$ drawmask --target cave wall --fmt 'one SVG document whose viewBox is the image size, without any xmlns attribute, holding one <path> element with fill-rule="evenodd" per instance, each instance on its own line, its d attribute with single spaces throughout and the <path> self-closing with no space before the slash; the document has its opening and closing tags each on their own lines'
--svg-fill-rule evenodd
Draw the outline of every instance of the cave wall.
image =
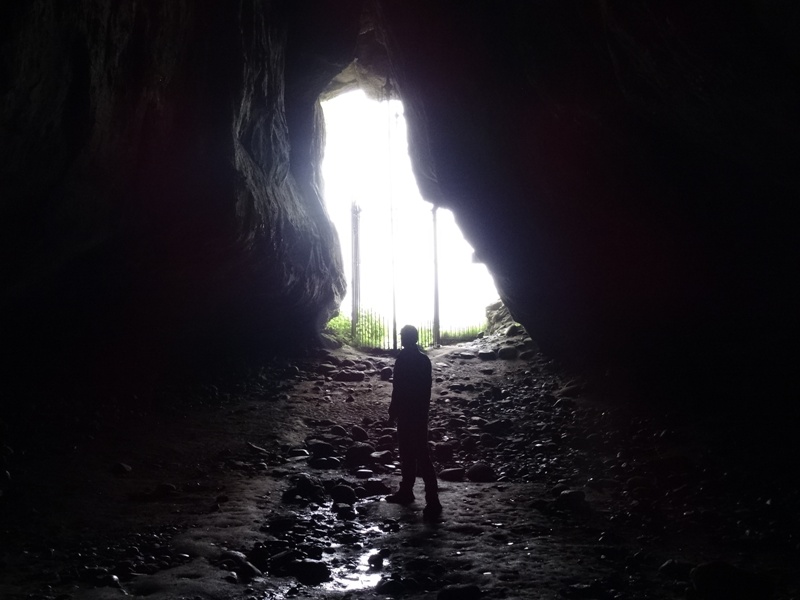
<svg viewBox="0 0 800 600">
<path fill-rule="evenodd" d="M 322 134 L 314 101 L 329 79 L 351 61 L 360 10 L 357 2 L 336 2 L 334 10 L 309 11 L 305 2 L 123 1 L 84 1 L 65 3 L 43 1 L 4 3 L 0 17 L 2 48 L 0 134 L 0 234 L 4 247 L 1 307 L 3 337 L 21 363 L 37 370 L 63 362 L 70 371 L 80 362 L 98 373 L 117 364 L 141 361 L 143 369 L 190 354 L 246 345 L 283 348 L 313 337 L 338 304 L 344 285 L 337 235 L 328 219 L 320 196 L 319 167 Z M 323 18 L 325 35 L 314 35 Z M 317 3 L 318 10 L 335 4 Z"/>
<path fill-rule="evenodd" d="M 580 1 L 457 2 L 453 0 L 108 2 L 85 0 L 63 3 L 34 0 L 0 8 L 0 232 L 3 245 L 2 334 L 17 358 L 8 370 L 82 362 L 98 371 L 119 363 L 154 364 L 203 349 L 280 348 L 313 336 L 344 290 L 337 240 L 320 199 L 321 118 L 317 97 L 360 49 L 362 64 L 390 71 L 395 91 L 404 100 L 415 172 L 425 198 L 452 209 L 478 256 L 491 268 L 505 302 L 547 352 L 581 366 L 627 370 L 660 385 L 715 378 L 740 391 L 791 371 L 797 327 L 797 164 L 799 140 L 798 9 L 780 0 L 705 3 Z"/>
<path fill-rule="evenodd" d="M 379 3 L 384 37 L 406 109 L 415 170 L 424 196 L 455 211 L 461 228 L 493 273 L 506 305 L 548 352 L 578 364 L 626 372 L 651 388 L 690 393 L 694 384 L 702 384 L 704 399 L 722 402 L 787 379 L 795 358 L 798 246 L 795 204 L 800 184 L 796 167 L 800 152 L 798 43 L 789 33 L 800 17 L 800 11 L 783 2 L 704 3 L 538 2 L 469 3 L 385 0 Z"/>
</svg>

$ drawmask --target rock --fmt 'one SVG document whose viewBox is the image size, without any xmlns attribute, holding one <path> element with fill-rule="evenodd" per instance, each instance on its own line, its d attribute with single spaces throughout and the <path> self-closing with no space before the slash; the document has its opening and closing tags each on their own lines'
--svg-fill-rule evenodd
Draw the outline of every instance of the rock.
<svg viewBox="0 0 800 600">
<path fill-rule="evenodd" d="M 465 474 L 465 468 L 449 468 L 441 471 L 438 476 L 441 480 L 454 482 L 459 481 L 463 481 Z"/>
<path fill-rule="evenodd" d="M 338 366 L 328 363 L 321 363 L 317 368 L 317 373 L 323 375 L 329 375 L 337 370 Z"/>
<path fill-rule="evenodd" d="M 300 503 L 315 502 L 321 504 L 325 502 L 326 496 L 324 488 L 319 480 L 305 473 L 301 473 L 295 479 L 294 484 L 283 493 L 282 498 L 284 502 L 291 503 Z"/>
<path fill-rule="evenodd" d="M 370 469 L 358 469 L 355 474 L 356 478 L 361 479 L 367 479 L 371 478 L 374 474 L 374 471 Z"/>
<path fill-rule="evenodd" d="M 348 466 L 359 466 L 371 464 L 372 460 L 371 455 L 376 449 L 372 446 L 363 442 L 356 442 L 348 448 L 345 455 L 345 461 Z"/>
<path fill-rule="evenodd" d="M 462 584 L 458 585 L 448 585 L 442 588 L 436 596 L 437 600 L 476 600 L 484 595 L 483 594 L 478 586 L 473 584 Z"/>
<path fill-rule="evenodd" d="M 366 430 L 359 426 L 356 425 L 351 428 L 351 436 L 354 441 L 360 442 L 364 442 L 369 439 L 369 435 Z"/>
<path fill-rule="evenodd" d="M 111 473 L 118 475 L 126 475 L 132 471 L 132 467 L 126 463 L 120 462 L 116 462 L 111 467 Z"/>
<path fill-rule="evenodd" d="M 308 463 L 310 467 L 317 469 L 336 469 L 341 466 L 341 462 L 338 458 L 332 457 L 322 457 L 311 459 Z"/>
<path fill-rule="evenodd" d="M 363 482 L 363 486 L 368 496 L 378 495 L 388 494 L 391 490 L 382 480 L 376 478 L 372 478 Z"/>
<path fill-rule="evenodd" d="M 554 408 L 563 408 L 572 409 L 576 407 L 576 403 L 573 399 L 569 398 L 559 398 L 554 404 Z"/>
<path fill-rule="evenodd" d="M 335 381 L 350 382 L 359 382 L 364 381 L 365 377 L 364 373 L 360 371 L 352 369 L 343 369 L 335 374 L 333 377 Z"/>
<path fill-rule="evenodd" d="M 351 505 L 355 503 L 357 500 L 356 494 L 354 490 L 351 486 L 341 484 L 334 487 L 331 491 L 331 496 L 334 503 L 343 503 Z"/>
<path fill-rule="evenodd" d="M 220 556 L 220 560 L 233 562 L 233 568 L 238 578 L 244 581 L 248 581 L 252 579 L 263 575 L 262 571 L 252 564 L 244 553 L 230 550 L 224 550 Z"/>
<path fill-rule="evenodd" d="M 456 584 L 446 586 L 440 590 L 437 596 L 437 600 L 476 600 L 482 597 L 482 593 L 479 587 L 473 584 Z"/>
<path fill-rule="evenodd" d="M 388 381 L 392 377 L 393 373 L 393 369 L 390 367 L 385 367 L 381 369 L 380 374 L 380 379 L 384 381 Z"/>
<path fill-rule="evenodd" d="M 508 338 L 516 335 L 520 335 L 525 333 L 524 329 L 521 325 L 514 323 L 506 328 L 505 334 Z"/>
<path fill-rule="evenodd" d="M 309 451 L 303 448 L 294 448 L 289 451 L 289 457 L 309 457 L 310 455 Z"/>
<path fill-rule="evenodd" d="M 398 578 L 393 578 L 389 579 L 383 579 L 375 586 L 375 592 L 382 595 L 398 596 L 406 592 L 406 587 L 402 580 Z"/>
<path fill-rule="evenodd" d="M 690 573 L 695 565 L 687 561 L 673 559 L 669 559 L 660 566 L 658 570 L 662 575 L 678 580 L 687 582 L 690 581 Z"/>
<path fill-rule="evenodd" d="M 483 349 L 478 352 L 478 358 L 484 361 L 493 360 L 497 360 L 497 355 L 494 350 L 488 349 Z"/>
<path fill-rule="evenodd" d="M 476 463 L 467 470 L 466 475 L 469 480 L 475 482 L 494 482 L 497 478 L 495 473 L 492 467 L 486 463 L 480 462 Z"/>
<path fill-rule="evenodd" d="M 773 591 L 771 582 L 764 576 L 745 571 L 726 562 L 716 561 L 699 565 L 691 571 L 690 576 L 693 587 L 699 599 L 704 600 L 764 600 L 772 597 Z"/>
<path fill-rule="evenodd" d="M 568 510 L 577 512 L 586 511 L 590 508 L 585 499 L 585 492 L 578 490 L 572 490 L 568 489 L 561 492 L 555 501 L 555 508 L 562 510 Z"/>
<path fill-rule="evenodd" d="M 395 438 L 391 435 L 382 435 L 378 440 L 377 445 L 382 448 L 389 447 L 393 447 L 395 443 Z"/>
<path fill-rule="evenodd" d="M 333 425 L 330 430 L 330 434 L 337 437 L 347 437 L 347 432 L 345 428 L 339 425 Z"/>
<path fill-rule="evenodd" d="M 174 484 L 162 482 L 158 484 L 154 492 L 154 496 L 162 498 L 175 494 L 177 492 L 177 488 Z"/>
<path fill-rule="evenodd" d="M 356 518 L 356 513 L 353 506 L 351 504 L 343 503 L 337 503 L 332 506 L 332 511 L 336 514 L 339 519 L 344 520 L 352 520 Z"/>
<path fill-rule="evenodd" d="M 441 462 L 448 462 L 452 460 L 455 452 L 455 445 L 450 442 L 446 442 L 442 443 L 437 443 L 433 445 L 433 450 L 432 452 L 435 459 Z"/>
<path fill-rule="evenodd" d="M 316 585 L 331 580 L 331 571 L 327 564 L 320 560 L 304 559 L 302 560 L 296 560 L 289 564 L 287 568 L 288 573 L 293 576 L 300 582 L 307 585 Z"/>
<path fill-rule="evenodd" d="M 499 445 L 499 441 L 496 437 L 489 433 L 482 433 L 480 436 L 480 442 L 482 446 L 490 448 L 495 447 Z"/>
<path fill-rule="evenodd" d="M 500 359 L 505 360 L 512 360 L 516 359 L 518 355 L 518 351 L 516 347 L 510 346 L 502 346 L 498 351 L 497 355 Z"/>
<path fill-rule="evenodd" d="M 494 435 L 504 435 L 510 432 L 514 426 L 514 422 L 510 419 L 495 419 L 494 421 L 490 421 L 483 426 L 483 430 Z"/>
<path fill-rule="evenodd" d="M 377 553 L 369 556 L 368 561 L 369 566 L 373 569 L 379 570 L 383 567 L 384 557 L 379 553 Z"/>
<path fill-rule="evenodd" d="M 460 439 L 461 446 L 465 450 L 472 450 L 476 448 L 479 441 L 479 437 L 474 435 L 466 435 Z"/>
<path fill-rule="evenodd" d="M 394 459 L 394 453 L 389 450 L 383 450 L 374 452 L 369 456 L 373 461 L 382 464 L 387 464 L 391 463 Z"/>
<path fill-rule="evenodd" d="M 336 448 L 331 444 L 321 440 L 311 439 L 306 444 L 312 455 L 316 458 L 321 458 L 333 456 L 336 454 Z"/>
</svg>

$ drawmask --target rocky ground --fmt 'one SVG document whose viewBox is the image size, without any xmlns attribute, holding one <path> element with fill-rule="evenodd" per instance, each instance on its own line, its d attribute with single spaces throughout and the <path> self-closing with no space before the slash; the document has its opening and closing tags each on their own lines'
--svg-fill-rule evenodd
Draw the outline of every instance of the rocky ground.
<svg viewBox="0 0 800 600">
<path fill-rule="evenodd" d="M 8 599 L 99 599 L 141 596 L 156 599 L 408 598 L 779 599 L 800 598 L 797 475 L 778 448 L 771 448 L 772 461 L 763 462 L 761 444 L 779 442 L 755 433 L 752 423 L 618 404 L 565 373 L 540 353 L 519 328 L 470 343 L 430 350 L 435 379 L 431 409 L 431 446 L 441 481 L 442 519 L 429 523 L 422 518 L 421 481 L 418 502 L 406 508 L 381 501 L 399 480 L 394 431 L 386 422 L 393 359 L 389 353 L 363 354 L 345 347 L 293 362 L 273 363 L 253 372 L 203 385 L 178 385 L 153 391 L 132 410 L 130 398 L 88 415 L 67 410 L 39 419 L 35 432 L 6 431 L 5 459 L 11 476 L 0 499 L 2 534 L 0 553 L 0 597 Z"/>
</svg>

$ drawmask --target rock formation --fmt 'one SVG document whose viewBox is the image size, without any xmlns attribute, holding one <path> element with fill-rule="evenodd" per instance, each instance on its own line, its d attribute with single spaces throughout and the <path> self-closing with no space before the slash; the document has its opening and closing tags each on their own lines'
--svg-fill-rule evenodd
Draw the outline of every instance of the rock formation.
<svg viewBox="0 0 800 600">
<path fill-rule="evenodd" d="M 796 165 L 800 147 L 797 11 L 785 2 L 700 3 L 522 2 L 463 3 L 446 0 L 121 2 L 7 3 L 0 12 L 1 57 L 0 222 L 5 250 L 2 301 L 2 335 L 25 365 L 47 355 L 55 365 L 67 357 L 100 370 L 119 363 L 163 364 L 197 349 L 281 347 L 310 338 L 327 317 L 344 290 L 338 243 L 321 201 L 319 175 L 322 129 L 317 99 L 340 72 L 337 90 L 351 78 L 377 86 L 390 74 L 390 90 L 404 101 L 415 171 L 424 197 L 454 210 L 464 233 L 494 274 L 505 302 L 544 350 L 586 366 L 607 365 L 663 382 L 725 377 L 735 390 L 746 382 L 774 381 L 794 356 L 786 347 L 797 332 L 797 220 L 791 209 L 800 187 Z"/>
</svg>

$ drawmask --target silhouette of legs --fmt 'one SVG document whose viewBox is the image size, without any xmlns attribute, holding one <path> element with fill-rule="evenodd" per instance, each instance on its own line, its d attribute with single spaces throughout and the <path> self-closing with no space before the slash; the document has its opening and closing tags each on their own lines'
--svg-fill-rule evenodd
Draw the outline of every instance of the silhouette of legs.
<svg viewBox="0 0 800 600">
<path fill-rule="evenodd" d="M 439 514 L 441 510 L 441 505 L 438 498 L 438 483 L 434 467 L 430 458 L 427 437 L 427 417 L 423 420 L 398 423 L 398 441 L 402 475 L 400 487 L 397 493 L 387 497 L 387 501 L 401 503 L 410 503 L 414 500 L 413 489 L 417 475 L 422 477 L 425 485 L 426 505 L 426 513 Z"/>
</svg>

